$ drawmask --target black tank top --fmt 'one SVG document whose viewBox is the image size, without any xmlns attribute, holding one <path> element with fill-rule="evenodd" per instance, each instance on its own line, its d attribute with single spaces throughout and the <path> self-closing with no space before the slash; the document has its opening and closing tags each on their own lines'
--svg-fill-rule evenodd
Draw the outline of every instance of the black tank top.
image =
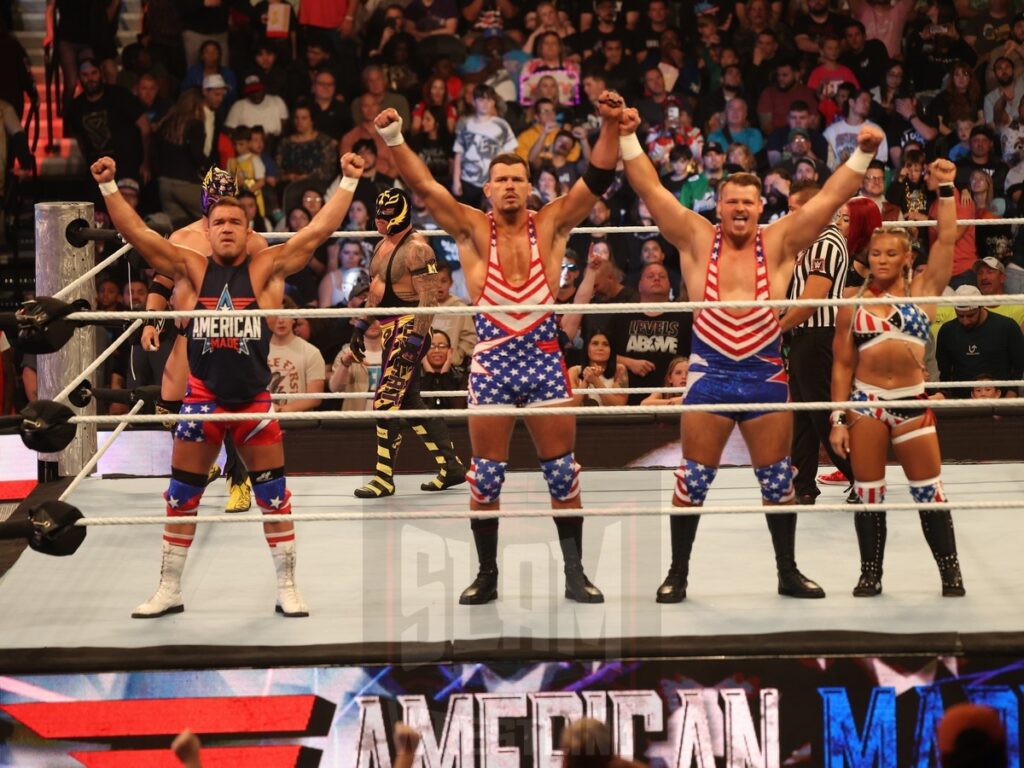
<svg viewBox="0 0 1024 768">
<path fill-rule="evenodd" d="M 250 402 L 261 392 L 266 391 L 271 379 L 268 358 L 271 332 L 266 318 L 254 316 L 206 317 L 192 318 L 186 329 L 188 357 L 191 374 L 202 381 L 220 402 L 235 404 Z M 195 309 L 259 309 L 249 275 L 249 257 L 239 266 L 220 265 L 210 257 Z"/>
<path fill-rule="evenodd" d="M 411 307 L 419 305 L 419 299 L 407 300 L 398 296 L 393 289 L 391 270 L 395 257 L 408 238 L 414 233 L 411 228 L 399 242 L 394 249 L 389 259 L 385 273 L 385 289 L 379 306 L 384 307 Z"/>
</svg>

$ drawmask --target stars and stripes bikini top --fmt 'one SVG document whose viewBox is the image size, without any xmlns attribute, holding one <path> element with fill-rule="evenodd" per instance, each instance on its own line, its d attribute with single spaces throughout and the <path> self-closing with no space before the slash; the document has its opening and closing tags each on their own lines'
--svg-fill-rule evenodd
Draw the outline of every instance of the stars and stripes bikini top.
<svg viewBox="0 0 1024 768">
<path fill-rule="evenodd" d="M 774 312 L 768 307 L 755 308 L 739 316 L 730 314 L 727 310 L 717 307 L 706 307 L 699 312 L 694 323 L 695 336 L 718 352 L 734 360 L 741 360 L 761 351 L 770 344 L 780 340 L 781 330 Z M 720 226 L 716 226 L 714 239 L 706 275 L 704 294 L 704 301 L 719 301 L 719 259 L 721 250 L 722 234 Z M 762 229 L 758 226 L 755 237 L 756 282 L 754 299 L 768 301 L 771 297 L 762 236 Z"/>
<path fill-rule="evenodd" d="M 884 317 L 873 314 L 864 307 L 858 307 L 854 316 L 852 330 L 855 343 L 859 348 L 864 349 L 884 341 L 897 340 L 924 345 L 930 340 L 930 321 L 926 313 L 917 304 L 899 304 L 894 307 L 890 314 Z M 884 297 L 893 298 L 891 294 L 885 292 Z"/>
<path fill-rule="evenodd" d="M 497 228 L 492 214 L 487 214 L 490 225 L 490 243 L 487 270 L 482 293 L 476 302 L 476 306 L 489 306 L 502 307 L 526 304 L 556 304 L 548 282 L 539 248 L 534 213 L 528 214 L 527 231 L 530 247 L 530 259 L 527 277 L 520 285 L 513 285 L 506 278 L 499 259 L 497 240 Z M 481 338 L 494 335 L 494 329 L 486 329 L 487 321 L 510 335 L 524 335 L 548 318 L 552 317 L 552 312 L 495 312 L 474 315 L 478 334 Z"/>
</svg>

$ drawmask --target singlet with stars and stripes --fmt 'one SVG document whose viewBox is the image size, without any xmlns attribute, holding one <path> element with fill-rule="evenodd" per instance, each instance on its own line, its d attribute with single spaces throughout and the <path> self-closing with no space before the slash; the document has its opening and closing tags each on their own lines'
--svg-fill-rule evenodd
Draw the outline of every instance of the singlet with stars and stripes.
<svg viewBox="0 0 1024 768">
<path fill-rule="evenodd" d="M 530 247 L 530 259 L 527 277 L 519 286 L 512 285 L 506 278 L 500 263 L 497 242 L 497 228 L 492 214 L 487 214 L 490 225 L 490 244 L 486 275 L 482 292 L 476 302 L 477 306 L 505 307 L 528 304 L 554 304 L 555 300 L 548 283 L 537 239 L 535 216 L 531 211 L 528 215 L 527 230 Z M 514 312 L 505 311 L 476 314 L 474 318 L 478 339 L 482 342 L 510 336 L 523 336 L 547 322 L 551 324 L 551 333 L 557 335 L 552 312 Z"/>
<path fill-rule="evenodd" d="M 734 316 L 724 309 L 717 307 L 707 307 L 699 312 L 694 323 L 694 336 L 719 353 L 735 361 L 740 361 L 764 350 L 768 346 L 774 344 L 777 348 L 781 342 L 781 329 L 773 311 L 767 307 L 752 309 L 740 316 Z M 722 242 L 721 225 L 715 227 L 715 234 L 705 280 L 704 301 L 719 301 L 719 260 Z M 758 226 L 755 237 L 756 282 L 754 300 L 770 300 L 770 288 L 762 238 L 762 229 Z"/>
</svg>

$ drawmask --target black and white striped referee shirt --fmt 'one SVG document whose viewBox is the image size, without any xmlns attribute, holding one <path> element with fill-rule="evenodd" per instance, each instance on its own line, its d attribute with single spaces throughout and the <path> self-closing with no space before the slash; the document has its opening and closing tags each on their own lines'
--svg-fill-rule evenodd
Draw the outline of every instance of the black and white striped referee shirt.
<svg viewBox="0 0 1024 768">
<path fill-rule="evenodd" d="M 806 287 L 807 278 L 811 275 L 819 275 L 833 281 L 826 298 L 841 298 L 844 290 L 849 261 L 846 239 L 835 225 L 830 224 L 810 247 L 804 250 L 797 259 L 789 290 L 789 299 L 798 299 Z M 828 306 L 820 308 L 797 328 L 804 329 L 835 327 L 837 308 Z"/>
</svg>

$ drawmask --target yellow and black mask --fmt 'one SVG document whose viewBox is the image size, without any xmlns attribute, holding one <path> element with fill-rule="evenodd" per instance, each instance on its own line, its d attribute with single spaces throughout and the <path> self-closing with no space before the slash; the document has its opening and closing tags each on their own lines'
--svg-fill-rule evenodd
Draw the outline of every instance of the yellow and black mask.
<svg viewBox="0 0 1024 768">
<path fill-rule="evenodd" d="M 405 191 L 399 188 L 393 187 L 380 193 L 376 199 L 375 218 L 386 222 L 386 233 L 392 235 L 402 231 L 411 225 L 411 209 L 409 197 Z"/>
<path fill-rule="evenodd" d="M 238 188 L 235 178 L 227 171 L 215 166 L 210 168 L 202 182 L 201 205 L 202 213 L 206 215 L 215 202 L 223 197 L 233 197 L 238 195 Z"/>
</svg>

